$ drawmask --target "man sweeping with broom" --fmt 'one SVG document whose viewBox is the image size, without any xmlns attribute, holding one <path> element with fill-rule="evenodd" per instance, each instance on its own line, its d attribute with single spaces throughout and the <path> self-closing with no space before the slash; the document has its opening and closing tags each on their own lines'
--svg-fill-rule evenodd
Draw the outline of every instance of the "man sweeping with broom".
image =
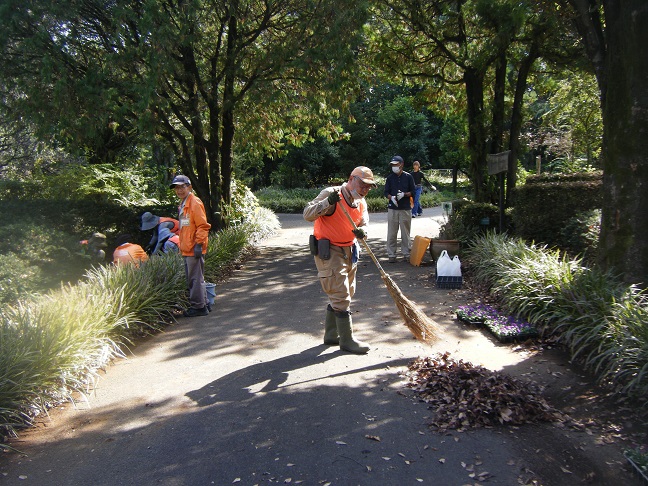
<svg viewBox="0 0 648 486">
<path fill-rule="evenodd" d="M 363 239 L 367 236 L 361 227 L 367 224 L 369 219 L 365 197 L 371 188 L 377 186 L 372 172 L 368 167 L 361 166 L 355 168 L 351 173 L 348 181 L 339 186 L 325 188 L 315 199 L 308 203 L 303 212 L 304 220 L 314 222 L 314 233 L 311 237 L 310 247 L 315 260 L 321 285 L 329 300 L 326 312 L 324 340 L 325 345 L 339 345 L 341 350 L 357 354 L 365 354 L 370 349 L 368 345 L 354 338 L 350 308 L 356 285 L 356 274 L 359 249 L 356 238 Z M 355 224 L 355 228 L 348 222 L 349 215 Z M 337 209 L 339 204 L 343 210 Z"/>
</svg>

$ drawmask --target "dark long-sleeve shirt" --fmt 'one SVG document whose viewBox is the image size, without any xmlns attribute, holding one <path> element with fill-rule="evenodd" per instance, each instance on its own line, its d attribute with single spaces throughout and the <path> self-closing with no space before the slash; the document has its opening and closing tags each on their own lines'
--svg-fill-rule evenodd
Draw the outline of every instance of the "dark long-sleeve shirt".
<svg viewBox="0 0 648 486">
<path fill-rule="evenodd" d="M 390 197 L 391 196 L 396 196 L 399 190 L 405 193 L 409 193 L 413 195 L 416 189 L 414 179 L 410 173 L 404 171 L 399 175 L 392 173 L 386 179 L 384 194 L 386 197 L 390 198 L 388 206 L 389 209 L 409 210 L 411 209 L 409 197 L 404 197 L 397 201 L 398 205 L 396 207 Z"/>
</svg>

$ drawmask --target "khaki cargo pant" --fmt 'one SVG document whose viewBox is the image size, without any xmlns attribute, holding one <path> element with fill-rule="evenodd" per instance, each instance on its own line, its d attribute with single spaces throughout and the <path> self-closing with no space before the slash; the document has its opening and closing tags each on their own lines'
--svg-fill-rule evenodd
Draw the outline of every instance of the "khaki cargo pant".
<svg viewBox="0 0 648 486">
<path fill-rule="evenodd" d="M 341 247 L 330 245 L 330 251 L 331 257 L 327 260 L 323 260 L 317 256 L 313 257 L 318 271 L 318 277 L 321 284 L 322 288 L 329 298 L 329 302 L 334 311 L 349 311 L 350 307 L 351 301 L 355 293 L 357 264 L 352 262 L 352 252 L 351 247 Z"/>
</svg>

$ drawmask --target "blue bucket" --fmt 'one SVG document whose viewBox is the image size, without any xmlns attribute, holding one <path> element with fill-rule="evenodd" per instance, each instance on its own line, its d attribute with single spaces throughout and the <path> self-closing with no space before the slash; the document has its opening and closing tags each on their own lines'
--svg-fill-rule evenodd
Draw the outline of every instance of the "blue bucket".
<svg viewBox="0 0 648 486">
<path fill-rule="evenodd" d="M 216 294 L 215 289 L 216 285 L 212 283 L 205 283 L 207 298 L 210 306 L 213 306 L 214 304 Z"/>
</svg>

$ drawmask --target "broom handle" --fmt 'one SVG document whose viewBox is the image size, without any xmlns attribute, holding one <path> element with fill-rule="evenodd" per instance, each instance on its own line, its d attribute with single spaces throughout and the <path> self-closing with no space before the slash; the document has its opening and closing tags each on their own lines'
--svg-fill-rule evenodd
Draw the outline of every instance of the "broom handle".
<svg viewBox="0 0 648 486">
<path fill-rule="evenodd" d="M 358 238 L 362 244 L 364 248 L 370 256 L 378 268 L 380 272 L 383 277 L 387 276 L 387 275 L 383 268 L 374 254 L 368 245 L 364 238 Z M 358 228 L 346 209 L 341 202 L 338 202 L 338 207 L 340 207 L 347 218 L 353 227 L 354 230 L 357 230 Z"/>
</svg>

